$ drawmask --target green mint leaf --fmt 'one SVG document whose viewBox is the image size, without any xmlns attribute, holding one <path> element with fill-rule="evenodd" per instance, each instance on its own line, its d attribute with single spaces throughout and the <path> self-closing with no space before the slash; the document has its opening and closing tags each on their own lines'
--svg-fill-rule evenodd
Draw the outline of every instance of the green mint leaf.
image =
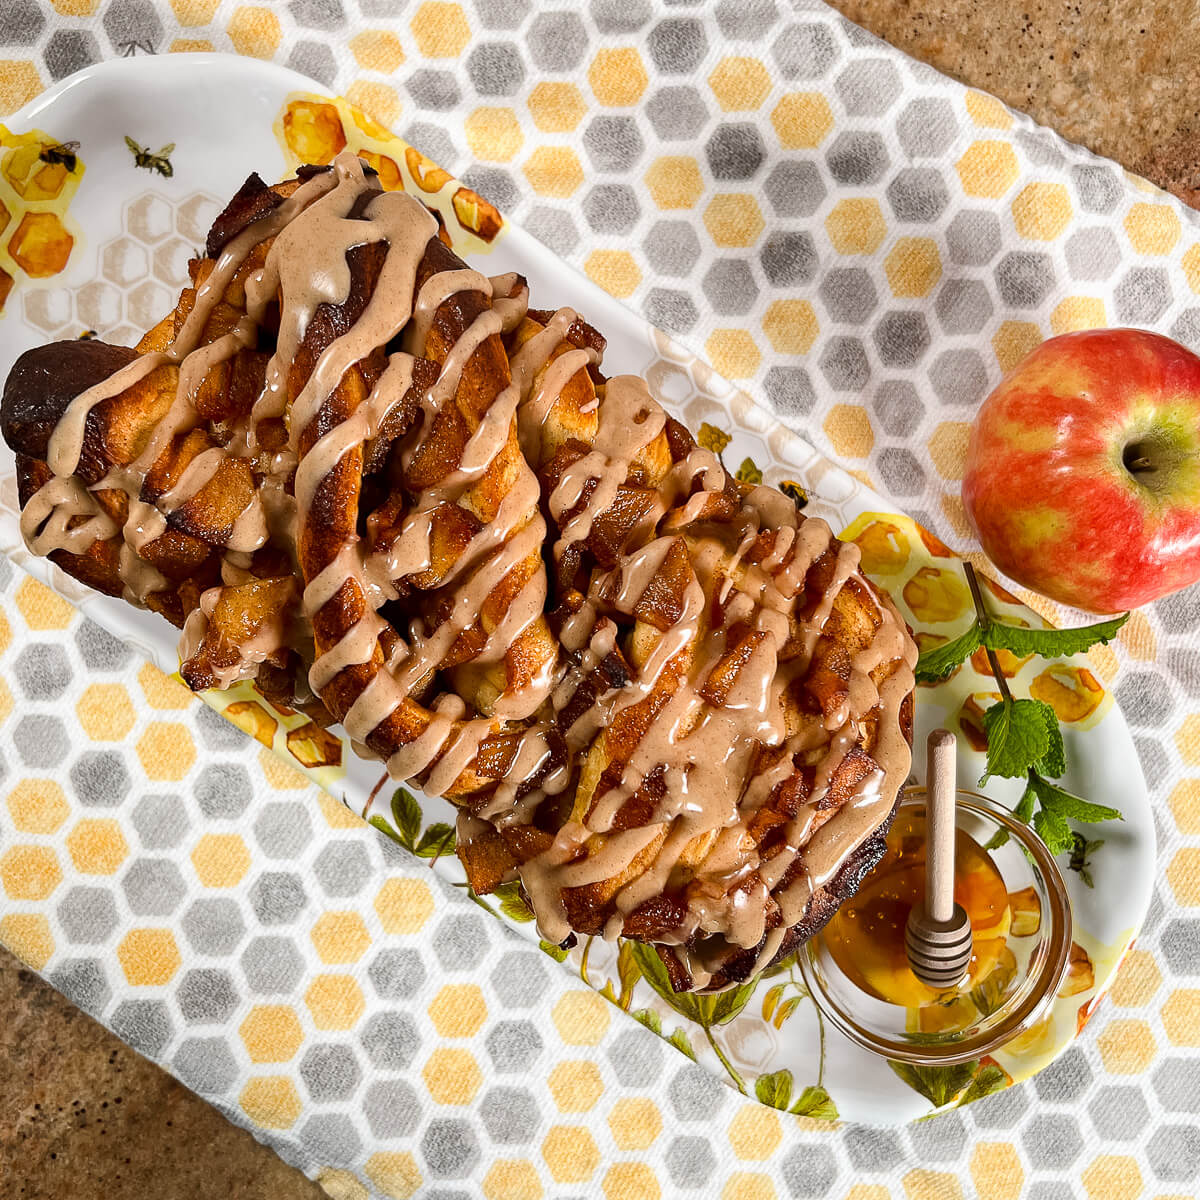
<svg viewBox="0 0 1200 1200">
<path fill-rule="evenodd" d="M 985 771 L 979 782 L 982 787 L 992 776 L 1015 778 L 1023 777 L 1032 766 L 1043 758 L 1050 748 L 1050 739 L 1039 702 L 1025 699 L 1019 700 L 1003 699 L 983 712 L 983 723 L 988 740 L 987 758 Z"/>
<path fill-rule="evenodd" d="M 998 849 L 1005 845 L 1010 839 L 1010 834 L 1007 829 L 999 828 L 984 845 L 984 849 L 990 851 Z"/>
<path fill-rule="evenodd" d="M 455 847 L 455 831 L 453 826 L 445 823 L 434 823 L 427 827 L 422 834 L 414 852 L 421 858 L 436 858 L 447 853 L 454 853 Z"/>
<path fill-rule="evenodd" d="M 1014 816 L 1025 824 L 1029 823 L 1033 814 L 1037 797 L 1032 781 L 1028 781 L 1021 798 L 1014 810 Z"/>
<path fill-rule="evenodd" d="M 1064 820 L 1072 820 L 1083 823 L 1091 823 L 1123 819 L 1119 810 L 1087 801 L 1068 792 L 1047 780 L 1035 776 L 1032 781 L 1032 786 L 1044 810 L 1048 810 Z"/>
<path fill-rule="evenodd" d="M 1036 795 L 1031 782 L 1027 782 L 1026 786 L 1021 798 L 1013 812 L 1014 817 L 1025 824 L 1029 824 L 1036 804 Z M 1008 831 L 1002 828 L 997 831 L 985 845 L 985 849 L 992 850 L 1000 848 L 1009 841 L 1010 835 Z"/>
<path fill-rule="evenodd" d="M 754 1085 L 755 1098 L 761 1103 L 775 1109 L 786 1110 L 790 1102 L 793 1082 L 792 1073 L 787 1068 L 775 1072 L 759 1076 Z"/>
<path fill-rule="evenodd" d="M 810 1119 L 835 1121 L 840 1117 L 836 1105 L 823 1086 L 811 1085 L 804 1089 L 795 1105 L 789 1110 L 792 1114 L 809 1117 Z"/>
<path fill-rule="evenodd" d="M 915 669 L 916 683 L 935 683 L 945 678 L 982 645 L 982 634 L 977 621 L 966 632 L 955 639 L 942 645 L 933 647 L 921 654 Z"/>
<path fill-rule="evenodd" d="M 1107 643 L 1128 619 L 1130 613 L 1084 627 L 1069 629 L 1031 629 L 992 622 L 984 634 L 983 644 L 992 649 L 1006 649 L 1020 658 L 1034 653 L 1045 658 L 1059 658 L 1082 652 L 1097 643 Z"/>
<path fill-rule="evenodd" d="M 1051 854 L 1057 856 L 1070 848 L 1073 841 L 1072 833 L 1065 819 L 1060 815 L 1045 808 L 1041 808 L 1033 815 L 1033 825 L 1035 830 L 1045 843 Z"/>
<path fill-rule="evenodd" d="M 1055 778 L 1061 777 L 1066 771 L 1065 747 L 1057 715 L 1051 706 L 1041 701 L 1033 701 L 1040 706 L 1045 723 L 1049 742 L 1048 750 L 1034 766 L 1038 774 Z"/>
<path fill-rule="evenodd" d="M 422 812 L 419 804 L 406 788 L 398 788 L 392 797 L 391 806 L 393 820 L 400 843 L 410 850 L 415 850 L 416 840 L 419 834 L 422 821 Z"/>
</svg>

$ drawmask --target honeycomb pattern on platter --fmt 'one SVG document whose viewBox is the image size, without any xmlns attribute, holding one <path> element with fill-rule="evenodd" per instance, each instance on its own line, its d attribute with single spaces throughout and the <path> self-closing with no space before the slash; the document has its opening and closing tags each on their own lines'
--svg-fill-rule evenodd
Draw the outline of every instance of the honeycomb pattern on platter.
<svg viewBox="0 0 1200 1200">
<path fill-rule="evenodd" d="M 188 283 L 187 262 L 202 248 L 209 226 L 223 204 L 214 196 L 198 190 L 177 201 L 151 189 L 129 200 L 122 210 L 121 234 L 98 247 L 98 269 L 95 277 L 77 288 L 23 289 L 20 295 L 24 320 L 49 339 L 73 337 L 90 330 L 103 340 L 114 344 L 133 345 L 176 304 L 180 289 Z"/>
</svg>

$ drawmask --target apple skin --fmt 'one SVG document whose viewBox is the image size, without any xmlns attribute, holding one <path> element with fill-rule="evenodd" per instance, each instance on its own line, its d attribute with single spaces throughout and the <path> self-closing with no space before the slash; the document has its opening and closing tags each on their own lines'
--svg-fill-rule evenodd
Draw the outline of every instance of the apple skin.
<svg viewBox="0 0 1200 1200">
<path fill-rule="evenodd" d="M 1134 328 L 1074 332 L 1046 340 L 1006 376 L 980 407 L 969 441 L 962 490 L 965 509 L 987 556 L 1010 578 L 1056 601 L 1095 613 L 1116 613 L 1143 605 L 1200 580 L 1200 357 L 1163 335 Z"/>
</svg>

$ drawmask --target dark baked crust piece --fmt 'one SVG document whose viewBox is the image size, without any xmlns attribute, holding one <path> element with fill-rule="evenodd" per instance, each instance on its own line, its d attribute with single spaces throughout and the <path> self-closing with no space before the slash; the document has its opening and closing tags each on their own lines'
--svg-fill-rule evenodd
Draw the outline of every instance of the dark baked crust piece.
<svg viewBox="0 0 1200 1200">
<path fill-rule="evenodd" d="M 82 392 L 106 379 L 138 355 L 135 350 L 90 339 L 76 339 L 35 347 L 22 354 L 15 362 L 6 381 L 0 406 L 0 432 L 14 452 L 36 459 L 46 460 L 50 435 L 74 398 Z M 87 471 L 87 461 L 81 461 L 80 475 Z"/>
<path fill-rule="evenodd" d="M 206 253 L 209 258 L 216 260 L 225 245 L 255 221 L 283 203 L 283 197 L 268 187 L 257 173 L 252 173 L 215 220 L 206 238 Z"/>
</svg>

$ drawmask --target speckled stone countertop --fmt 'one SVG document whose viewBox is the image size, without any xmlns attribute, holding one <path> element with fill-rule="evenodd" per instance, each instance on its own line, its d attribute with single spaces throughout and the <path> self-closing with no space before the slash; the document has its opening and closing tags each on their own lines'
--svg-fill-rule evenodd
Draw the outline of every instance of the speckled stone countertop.
<svg viewBox="0 0 1200 1200">
<path fill-rule="evenodd" d="M 1107 0 L 1105 4 L 1042 0 L 931 0 L 829 0 L 841 13 L 908 53 L 967 84 L 988 91 L 1068 138 L 1141 174 L 1195 206 L 1200 207 L 1200 94 L 1192 84 L 1200 43 L 1200 13 L 1195 0 Z"/>
<path fill-rule="evenodd" d="M 160 1200 L 312 1200 L 325 1194 L 173 1080 L 111 1036 L 0 949 L 0 1192 L 6 1200 L 93 1200 L 140 1200 L 150 1193 Z M 1200 208 L 1200 94 L 1193 85 L 1193 66 L 1200 58 L 1200 29 L 1195 0 L 1110 0 L 1105 5 L 1052 3 L 1042 0 L 930 0 L 832 0 L 839 11 L 897 46 L 966 83 L 991 92 L 1071 139 L 1119 161 Z"/>
</svg>

